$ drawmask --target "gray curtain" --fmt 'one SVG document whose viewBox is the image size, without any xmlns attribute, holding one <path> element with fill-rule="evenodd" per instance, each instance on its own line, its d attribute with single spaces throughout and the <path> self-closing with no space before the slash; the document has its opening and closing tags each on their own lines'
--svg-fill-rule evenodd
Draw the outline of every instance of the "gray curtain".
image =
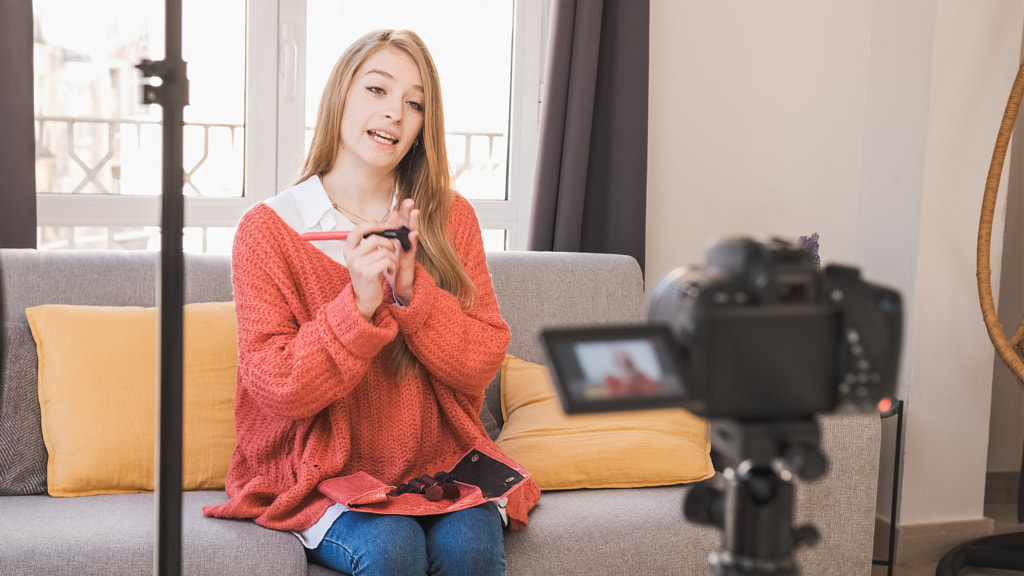
<svg viewBox="0 0 1024 576">
<path fill-rule="evenodd" d="M 33 21 L 31 0 L 4 0 L 0 5 L 0 76 L 3 88 L 0 92 L 0 246 L 8 248 L 34 248 L 36 243 L 35 154 L 33 107 Z"/>
<path fill-rule="evenodd" d="M 533 213 L 529 250 L 613 253 L 631 255 L 644 267 L 645 245 L 650 0 L 553 0 Z"/>
</svg>

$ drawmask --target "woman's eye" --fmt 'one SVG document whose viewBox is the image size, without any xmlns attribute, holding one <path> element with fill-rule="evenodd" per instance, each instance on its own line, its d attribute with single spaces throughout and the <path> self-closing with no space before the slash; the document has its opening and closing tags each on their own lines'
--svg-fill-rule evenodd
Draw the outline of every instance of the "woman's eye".
<svg viewBox="0 0 1024 576">
<path fill-rule="evenodd" d="M 384 90 L 382 88 L 374 86 L 368 86 L 367 89 L 369 92 L 380 95 L 380 94 L 384 94 Z"/>
<path fill-rule="evenodd" d="M 409 101 L 408 103 L 414 110 L 422 112 L 423 110 L 423 105 L 415 101 Z"/>
</svg>

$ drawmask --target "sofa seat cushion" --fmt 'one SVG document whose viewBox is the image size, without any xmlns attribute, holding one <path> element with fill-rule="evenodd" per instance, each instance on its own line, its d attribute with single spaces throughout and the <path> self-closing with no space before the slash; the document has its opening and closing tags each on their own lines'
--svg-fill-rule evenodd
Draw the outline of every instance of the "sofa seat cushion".
<svg viewBox="0 0 1024 576">
<path fill-rule="evenodd" d="M 690 485 L 686 486 L 544 492 L 537 507 L 530 514 L 530 524 L 524 531 L 506 534 L 507 575 L 556 574 L 563 576 L 610 574 L 711 576 L 706 555 L 723 547 L 722 531 L 685 520 L 681 508 Z M 881 424 L 877 415 L 867 414 L 820 415 L 821 447 L 830 462 L 826 476 L 812 482 L 797 480 L 794 525 L 814 524 L 822 538 L 816 546 L 798 548 L 794 556 L 803 574 L 865 574 L 870 572 Z M 858 477 L 871 480 L 835 488 L 839 479 Z M 724 486 L 721 474 L 709 480 L 720 489 Z"/>
<path fill-rule="evenodd" d="M 0 497 L 0 576 L 32 574 L 45 574 L 55 576 L 102 576 L 152 574 L 156 522 L 154 494 L 148 493 L 92 496 L 79 498 L 55 498 L 45 495 Z M 185 492 L 183 498 L 182 572 L 187 576 L 253 576 L 265 574 L 305 576 L 307 564 L 303 547 L 295 536 L 261 527 L 251 522 L 214 519 L 203 516 L 201 506 L 224 502 L 227 498 L 223 492 Z"/>
<path fill-rule="evenodd" d="M 653 488 L 585 490 L 545 492 L 538 506 L 531 512 L 529 527 L 524 531 L 506 534 L 505 546 L 508 576 L 532 574 L 557 574 L 561 576 L 604 574 L 685 574 L 691 576 L 712 575 L 707 563 L 707 555 L 721 546 L 722 533 L 716 529 L 691 523 L 683 518 L 682 506 L 687 487 L 659 487 Z"/>
</svg>

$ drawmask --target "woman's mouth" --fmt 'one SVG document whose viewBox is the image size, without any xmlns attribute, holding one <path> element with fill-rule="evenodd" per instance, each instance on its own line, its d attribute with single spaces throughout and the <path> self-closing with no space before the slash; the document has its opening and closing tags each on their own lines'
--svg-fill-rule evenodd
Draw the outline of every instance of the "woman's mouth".
<svg viewBox="0 0 1024 576">
<path fill-rule="evenodd" d="M 393 145 L 398 143 L 398 139 L 385 132 L 378 130 L 368 130 L 367 133 L 373 140 L 379 143 L 387 145 Z"/>
</svg>

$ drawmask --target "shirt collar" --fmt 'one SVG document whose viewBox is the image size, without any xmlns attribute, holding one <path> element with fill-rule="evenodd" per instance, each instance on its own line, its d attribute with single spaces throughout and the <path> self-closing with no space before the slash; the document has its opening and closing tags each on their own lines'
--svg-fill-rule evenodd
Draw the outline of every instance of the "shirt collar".
<svg viewBox="0 0 1024 576">
<path fill-rule="evenodd" d="M 314 175 L 296 186 L 294 191 L 298 209 L 304 225 L 310 229 L 331 230 L 336 226 L 335 210 L 318 175 Z"/>
</svg>

